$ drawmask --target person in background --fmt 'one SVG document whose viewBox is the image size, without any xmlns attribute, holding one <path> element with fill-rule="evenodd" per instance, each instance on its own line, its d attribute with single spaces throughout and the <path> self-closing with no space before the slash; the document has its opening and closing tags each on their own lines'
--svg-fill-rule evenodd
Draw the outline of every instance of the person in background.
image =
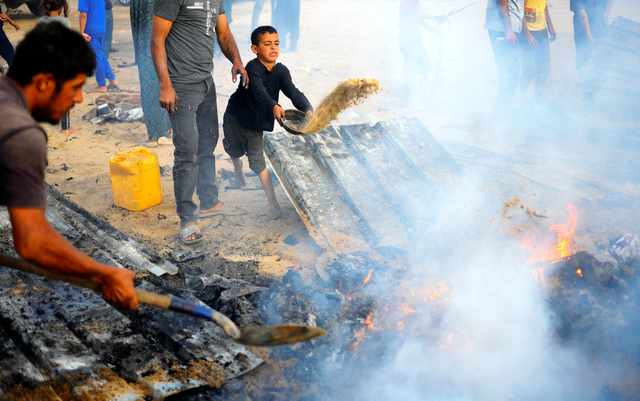
<svg viewBox="0 0 640 401">
<path fill-rule="evenodd" d="M 20 30 L 20 26 L 4 13 L 0 7 L 0 56 L 8 63 L 6 64 L 11 64 L 12 59 L 14 54 L 14 48 L 3 29 L 4 22 L 8 22 L 10 24 L 14 27 L 16 31 Z"/>
<path fill-rule="evenodd" d="M 118 91 L 117 81 L 106 57 L 102 50 L 106 33 L 105 0 L 79 0 L 78 6 L 79 16 L 79 24 L 80 32 L 89 43 L 95 52 L 97 65 L 95 73 L 98 86 L 90 92 L 97 92 Z M 106 78 L 110 81 L 108 88 L 106 84 Z"/>
<path fill-rule="evenodd" d="M 223 53 L 232 63 L 232 81 L 236 82 L 238 74 L 243 87 L 249 84 L 235 40 L 230 30 L 222 0 L 192 3 L 188 0 L 156 0 L 154 4 L 154 14 L 151 43 L 151 54 L 160 84 L 159 104 L 170 113 L 173 132 L 174 156 L 173 179 L 177 213 L 180 220 L 179 238 L 185 244 L 189 245 L 202 241 L 204 237 L 197 224 L 199 218 L 220 215 L 232 216 L 247 213 L 244 209 L 234 208 L 219 200 L 215 177 L 215 158 L 214 151 L 218 141 L 219 133 L 215 84 L 212 77 L 214 44 L 216 39 Z M 200 203 L 200 211 L 192 198 L 196 190 Z"/>
<path fill-rule="evenodd" d="M 104 37 L 103 50 L 106 58 L 108 59 L 111 50 L 113 33 L 114 22 L 113 11 L 113 5 L 112 0 L 105 0 L 105 14 L 106 32 Z"/>
<path fill-rule="evenodd" d="M 525 20 L 523 24 L 522 30 L 518 37 L 521 44 L 522 57 L 521 62 L 522 73 L 520 79 L 520 84 L 521 98 L 526 99 L 527 90 L 531 80 L 536 79 L 535 92 L 535 97 L 538 99 L 542 98 L 550 72 L 551 65 L 550 60 L 550 42 L 555 41 L 557 35 L 552 23 L 548 9 L 547 0 L 525 0 Z"/>
<path fill-rule="evenodd" d="M 224 0 L 224 6 L 225 12 L 227 16 L 227 23 L 230 24 L 232 23 L 232 1 L 230 0 Z"/>
<path fill-rule="evenodd" d="M 280 32 L 284 51 L 293 52 L 297 51 L 297 44 L 300 34 L 299 22 L 300 16 L 300 0 L 272 0 L 272 25 Z"/>
<path fill-rule="evenodd" d="M 254 6 L 252 16 L 251 30 L 252 32 L 257 28 L 261 11 L 262 11 L 265 1 L 266 0 L 256 0 Z"/>
<path fill-rule="evenodd" d="M 38 23 L 49 23 L 55 21 L 61 23 L 67 28 L 71 29 L 71 25 L 68 19 L 68 10 L 69 8 L 66 0 L 42 0 L 41 7 L 44 11 L 44 16 L 40 18 Z M 66 134 L 72 134 L 81 130 L 78 129 L 71 129 L 70 124 L 70 110 L 68 110 L 66 115 L 62 117 L 60 124 L 62 132 Z"/>
<path fill-rule="evenodd" d="M 415 103 L 418 94 L 425 94 L 429 87 L 429 75 L 432 69 L 431 63 L 422 40 L 421 28 L 424 28 L 441 37 L 442 32 L 426 20 L 432 20 L 438 22 L 444 22 L 443 17 L 423 13 L 418 0 L 401 0 L 399 8 L 399 29 L 398 37 L 399 47 L 403 56 L 404 63 L 403 67 L 404 73 L 404 88 L 405 92 L 404 101 L 409 106 Z"/>
<path fill-rule="evenodd" d="M 153 19 L 154 0 L 131 0 L 130 7 L 130 19 L 135 55 L 135 61 L 138 67 L 138 73 L 140 85 L 141 100 L 148 138 L 142 145 L 153 148 L 159 144 L 171 145 L 171 141 L 168 137 L 171 131 L 169 115 L 166 110 L 161 107 L 158 101 L 160 92 L 160 85 L 151 56 L 150 43 Z"/>
<path fill-rule="evenodd" d="M 499 80 L 497 95 L 493 110 L 492 116 L 500 118 L 505 117 L 510 117 L 515 103 L 515 93 L 520 75 L 520 59 L 517 34 L 522 31 L 522 21 L 524 14 L 524 0 L 488 0 L 486 14 L 486 19 L 484 27 L 488 32 L 498 70 Z"/>
<path fill-rule="evenodd" d="M 47 203 L 44 180 L 47 163 L 47 136 L 39 121 L 57 124 L 74 104 L 82 102 L 82 86 L 93 72 L 96 66 L 95 56 L 91 48 L 80 34 L 65 27 L 59 21 L 36 25 L 17 46 L 11 68 L 6 75 L 0 77 L 0 179 L 0 205 L 7 206 L 12 228 L 13 243 L 19 256 L 56 274 L 90 279 L 99 283 L 105 299 L 123 308 L 135 309 L 138 304 L 133 281 L 135 275 L 133 271 L 101 264 L 82 253 L 50 226 L 44 213 Z"/>
<path fill-rule="evenodd" d="M 576 52 L 576 67 L 579 73 L 582 71 L 594 48 L 595 41 L 601 37 L 608 25 L 609 15 L 615 0 L 570 0 L 570 9 L 574 14 L 573 18 L 574 36 Z M 583 91 L 583 101 L 585 106 L 589 107 L 593 105 L 593 92 Z"/>
</svg>

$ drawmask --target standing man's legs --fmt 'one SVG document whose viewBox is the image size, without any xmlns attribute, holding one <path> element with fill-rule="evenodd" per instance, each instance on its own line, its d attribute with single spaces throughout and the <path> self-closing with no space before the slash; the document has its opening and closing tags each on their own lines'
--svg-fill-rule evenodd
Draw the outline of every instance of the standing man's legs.
<svg viewBox="0 0 640 401">
<path fill-rule="evenodd" d="M 215 85 L 212 76 L 205 81 L 206 89 L 206 94 L 197 111 L 197 124 L 199 136 L 198 141 L 197 155 L 198 171 L 196 187 L 197 193 L 200 200 L 200 210 L 210 210 L 219 203 L 218 196 L 218 189 L 215 183 L 216 179 L 215 158 L 214 152 L 218 141 L 219 132 L 217 106 Z"/>
<path fill-rule="evenodd" d="M 90 44 L 96 55 L 97 66 L 95 72 L 96 80 L 98 84 L 98 87 L 106 87 L 106 78 L 110 81 L 110 86 L 116 86 L 115 76 L 105 55 L 102 50 L 102 47 L 104 38 L 98 37 L 91 37 Z"/>
<path fill-rule="evenodd" d="M 488 30 L 494 55 L 498 69 L 499 79 L 498 93 L 494 107 L 494 112 L 501 113 L 507 112 L 512 108 L 515 103 L 515 92 L 518 82 L 520 74 L 520 68 L 519 49 L 517 45 L 510 45 L 504 42 L 504 32 L 491 30 Z"/>
<path fill-rule="evenodd" d="M 286 22 L 288 26 L 287 30 L 289 33 L 289 38 L 288 51 L 296 52 L 297 48 L 297 42 L 299 38 L 300 34 L 300 28 L 299 24 L 300 16 L 300 0 L 289 0 L 285 11 L 287 15 Z"/>
<path fill-rule="evenodd" d="M 160 84 L 151 57 L 150 44 L 153 16 L 154 0 L 131 0 L 130 7 L 130 19 L 135 55 L 135 61 L 138 66 L 141 100 L 149 141 L 156 141 L 159 137 L 168 136 L 171 126 L 168 112 L 159 105 Z"/>
<path fill-rule="evenodd" d="M 112 40 L 114 23 L 113 14 L 113 9 L 108 9 L 110 10 L 105 10 L 106 22 L 106 33 L 104 39 L 103 48 L 103 52 L 108 60 L 109 55 L 112 45 Z"/>
<path fill-rule="evenodd" d="M 261 12 L 263 8 L 265 1 L 266 0 L 256 0 L 255 3 L 253 10 L 252 17 L 252 25 L 251 32 L 257 28 L 260 15 Z"/>
<path fill-rule="evenodd" d="M 174 88 L 178 97 L 174 112 L 170 119 L 174 134 L 173 141 L 175 147 L 173 172 L 174 190 L 177 212 L 182 227 L 192 223 L 197 224 L 197 218 L 195 214 L 197 207 L 193 199 L 199 172 L 197 159 L 199 139 L 198 124 L 198 109 L 206 95 L 206 86 L 204 82 L 193 84 L 180 84 L 174 83 Z"/>
</svg>

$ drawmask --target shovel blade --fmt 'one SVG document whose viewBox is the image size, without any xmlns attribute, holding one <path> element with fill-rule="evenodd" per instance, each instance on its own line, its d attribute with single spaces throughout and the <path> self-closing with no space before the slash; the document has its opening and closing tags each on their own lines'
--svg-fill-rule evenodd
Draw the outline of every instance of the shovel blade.
<svg viewBox="0 0 640 401">
<path fill-rule="evenodd" d="M 315 327 L 299 325 L 285 325 L 281 326 L 255 327 L 245 328 L 241 330 L 241 336 L 234 341 L 245 345 L 260 346 L 274 346 L 292 344 L 297 342 L 306 341 L 325 336 L 326 332 L 322 329 Z"/>
</svg>

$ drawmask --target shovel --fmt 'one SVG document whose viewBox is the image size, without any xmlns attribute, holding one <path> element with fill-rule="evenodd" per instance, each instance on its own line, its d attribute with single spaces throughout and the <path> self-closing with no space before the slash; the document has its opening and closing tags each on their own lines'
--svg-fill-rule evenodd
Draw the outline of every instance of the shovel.
<svg viewBox="0 0 640 401">
<path fill-rule="evenodd" d="M 311 120 L 306 118 L 306 113 L 295 109 L 286 109 L 284 118 L 280 121 L 282 122 L 282 127 L 288 132 L 294 135 L 307 135 L 302 132 L 306 128 L 310 121 Z"/>
<path fill-rule="evenodd" d="M 315 327 L 300 325 L 292 325 L 238 328 L 229 318 L 215 310 L 186 301 L 176 297 L 169 297 L 138 289 L 135 289 L 138 301 L 150 305 L 213 321 L 224 330 L 224 332 L 236 342 L 246 345 L 266 347 L 290 344 L 322 337 L 326 334 L 325 330 Z M 54 279 L 66 282 L 100 292 L 101 288 L 100 284 L 92 280 L 78 277 L 68 277 L 53 273 L 22 259 L 0 254 L 0 265 Z"/>
</svg>

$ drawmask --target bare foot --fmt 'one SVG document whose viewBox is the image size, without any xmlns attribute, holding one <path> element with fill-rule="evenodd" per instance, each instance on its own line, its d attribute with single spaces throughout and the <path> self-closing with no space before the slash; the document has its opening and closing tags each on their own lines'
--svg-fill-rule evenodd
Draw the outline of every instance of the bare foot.
<svg viewBox="0 0 640 401">
<path fill-rule="evenodd" d="M 69 135 L 74 133 L 77 132 L 81 131 L 81 129 L 69 129 L 61 131 L 65 134 Z"/>
<path fill-rule="evenodd" d="M 276 220 L 280 218 L 281 216 L 281 210 L 278 204 L 277 206 L 271 207 L 270 205 L 266 220 Z"/>
<path fill-rule="evenodd" d="M 232 157 L 232 161 L 234 166 L 234 183 L 240 187 L 245 187 L 246 183 L 244 175 L 242 171 L 243 164 L 242 160 L 238 158 Z"/>
<path fill-rule="evenodd" d="M 186 238 L 186 241 L 192 241 L 203 237 L 202 233 L 199 229 L 195 234 L 192 234 Z M 195 225 L 196 225 L 195 221 L 191 223 L 188 223 L 185 225 L 180 228 L 183 228 L 190 226 Z"/>
<path fill-rule="evenodd" d="M 202 209 L 201 208 L 200 213 L 204 214 L 218 211 L 222 208 L 223 202 L 220 201 L 217 205 L 210 209 L 206 209 L 206 210 Z M 239 212 L 239 213 L 247 211 L 244 209 L 240 208 L 236 206 L 235 209 L 235 211 Z"/>
<path fill-rule="evenodd" d="M 89 93 L 103 93 L 108 92 L 108 88 L 105 86 L 99 86 L 89 91 Z"/>
</svg>

